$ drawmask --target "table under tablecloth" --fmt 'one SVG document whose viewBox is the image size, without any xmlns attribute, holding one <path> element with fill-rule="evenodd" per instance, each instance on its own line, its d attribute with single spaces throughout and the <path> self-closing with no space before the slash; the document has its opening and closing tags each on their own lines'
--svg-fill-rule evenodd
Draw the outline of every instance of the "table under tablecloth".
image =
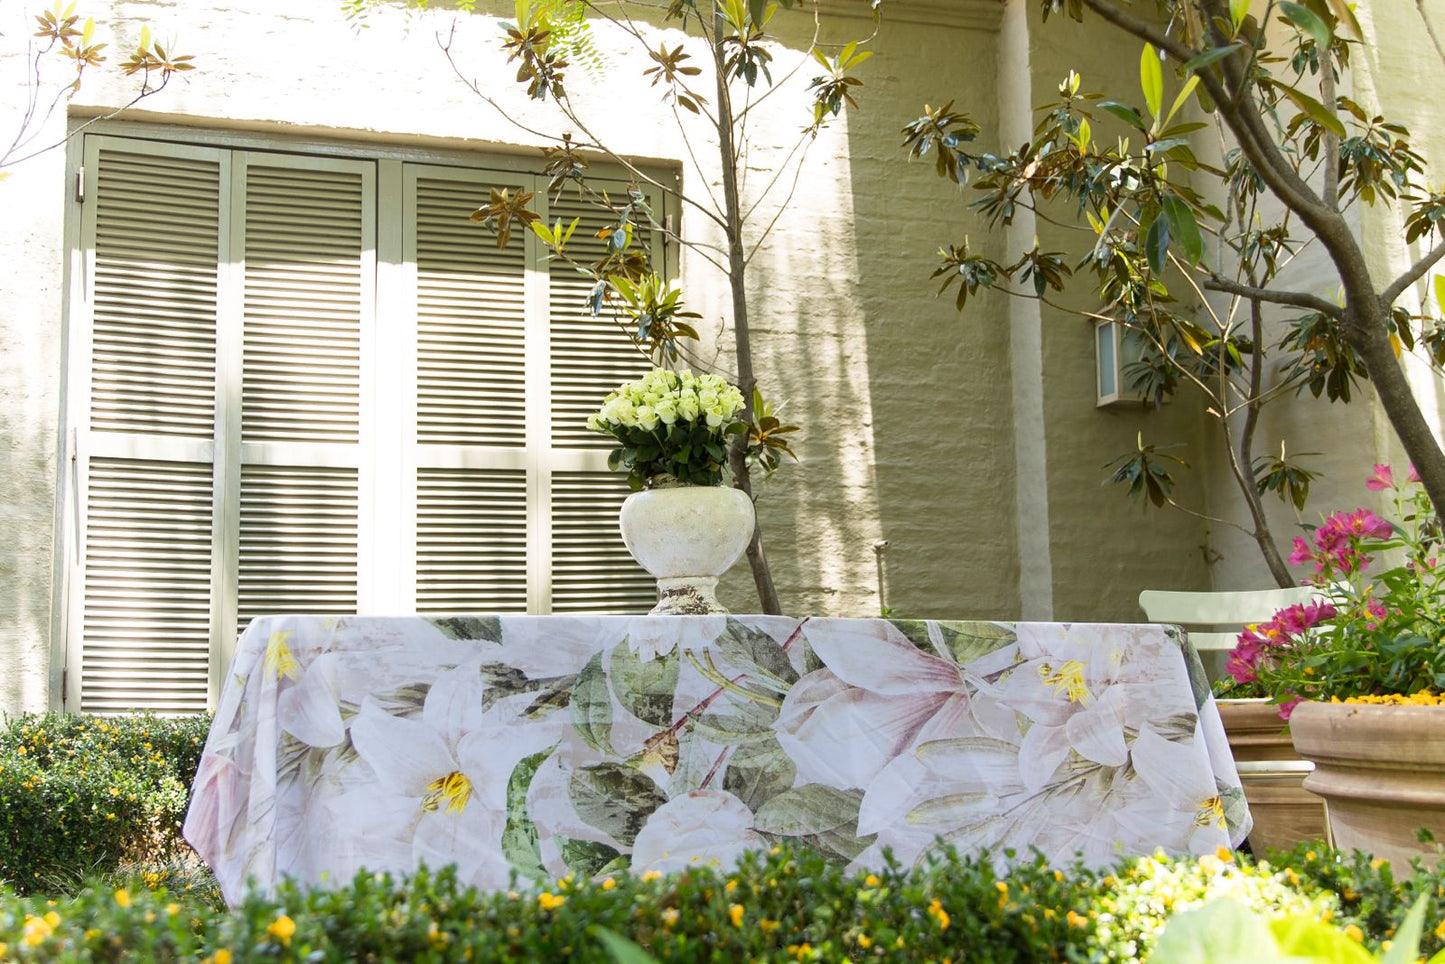
<svg viewBox="0 0 1445 964">
<path fill-rule="evenodd" d="M 1070 624 L 739 616 L 517 616 L 430 617 L 276 616 L 254 620 L 241 638 L 203 755 L 184 833 L 214 870 L 229 901 L 242 899 L 249 879 L 269 892 L 283 876 L 337 886 L 360 870 L 401 872 L 453 863 L 464 881 L 494 889 L 510 880 L 729 864 L 745 851 L 794 840 L 855 869 L 882 865 L 885 848 L 907 864 L 944 842 L 966 853 L 1040 850 L 1049 860 L 1104 864 L 1126 854 L 1204 852 L 1239 843 L 1251 826 L 1240 783 L 1198 660 L 1173 628 L 1134 624 Z"/>
</svg>

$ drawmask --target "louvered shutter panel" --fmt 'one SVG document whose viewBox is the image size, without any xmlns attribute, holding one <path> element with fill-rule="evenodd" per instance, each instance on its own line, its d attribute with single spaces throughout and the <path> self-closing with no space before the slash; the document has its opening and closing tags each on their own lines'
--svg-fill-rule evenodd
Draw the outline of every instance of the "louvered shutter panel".
<svg viewBox="0 0 1445 964">
<path fill-rule="evenodd" d="M 363 424 L 364 367 L 374 311 L 375 231 L 374 165 L 370 163 L 243 154 L 238 162 L 244 177 L 242 228 L 243 297 L 239 521 L 236 616 L 240 627 L 258 615 L 292 612 L 345 614 L 358 612 L 361 512 L 366 504 L 363 445 L 368 427 Z"/>
<path fill-rule="evenodd" d="M 403 259 L 414 266 L 415 366 L 414 420 L 408 445 L 413 494 L 413 525 L 415 608 L 422 612 L 522 612 L 529 603 L 529 482 L 525 461 L 528 436 L 527 267 L 529 232 L 517 231 L 507 247 L 498 247 L 492 235 L 468 219 L 495 186 L 517 191 L 519 183 L 485 172 L 407 164 L 403 181 L 408 217 Z"/>
<path fill-rule="evenodd" d="M 485 613 L 526 612 L 528 601 L 528 544 L 527 481 L 525 470 L 419 469 L 418 475 L 416 610 L 427 613 Z"/>
<path fill-rule="evenodd" d="M 648 610 L 656 601 L 656 581 L 634 561 L 621 540 L 618 525 L 619 508 L 630 492 L 621 474 L 600 472 L 554 472 L 551 476 L 551 599 L 553 612 L 631 613 Z"/>
<path fill-rule="evenodd" d="M 548 275 L 550 441 L 546 465 L 550 472 L 550 593 L 553 612 L 645 612 L 656 603 L 655 582 L 634 561 L 621 540 L 616 514 L 629 491 L 620 473 L 606 471 L 603 453 L 614 445 L 610 437 L 589 431 L 585 421 L 620 383 L 640 377 L 653 367 L 623 330 L 608 317 L 592 317 L 586 303 L 592 283 L 564 264 L 553 263 Z M 568 192 L 550 203 L 548 217 L 550 221 L 580 219 L 570 246 L 573 256 L 586 264 L 606 255 L 605 242 L 595 236 L 600 228 L 613 222 L 604 211 Z M 660 246 L 650 230 L 638 224 L 631 243 L 649 253 L 655 267 L 661 267 Z M 597 184 L 616 196 L 625 196 L 625 184 Z M 573 471 L 583 463 L 595 471 Z"/>
<path fill-rule="evenodd" d="M 81 230 L 88 266 L 85 299 L 89 320 L 78 349 L 86 361 L 78 501 L 83 533 L 71 631 L 78 634 L 80 710 L 104 713 L 144 709 L 165 713 L 201 711 L 207 704 L 211 657 L 214 570 L 212 444 L 215 431 L 216 345 L 218 285 L 227 166 L 222 151 L 151 144 L 110 137 L 89 137 L 85 156 L 93 187 Z"/>
<path fill-rule="evenodd" d="M 81 712 L 108 713 L 148 710 L 160 713 L 202 712 L 206 710 L 211 642 L 212 474 L 211 465 L 92 457 L 86 505 L 87 537 L 84 564 L 83 646 L 81 668 Z"/>
<path fill-rule="evenodd" d="M 548 299 L 550 347 L 550 401 L 552 446 L 564 448 L 610 448 L 609 437 L 588 431 L 586 421 L 607 394 L 623 382 L 641 377 L 653 367 L 612 319 L 606 316 L 592 317 L 586 303 L 594 282 L 563 262 L 554 262 L 549 273 Z M 573 218 L 581 219 L 568 247 L 573 258 L 584 264 L 596 263 L 606 255 L 606 243 L 595 235 L 600 228 L 614 222 L 606 213 L 570 192 L 549 204 L 548 221 L 570 224 Z M 634 232 L 633 245 L 650 253 L 654 250 L 652 233 L 640 224 Z M 624 185 L 597 184 L 598 189 L 606 187 L 621 194 Z"/>
</svg>

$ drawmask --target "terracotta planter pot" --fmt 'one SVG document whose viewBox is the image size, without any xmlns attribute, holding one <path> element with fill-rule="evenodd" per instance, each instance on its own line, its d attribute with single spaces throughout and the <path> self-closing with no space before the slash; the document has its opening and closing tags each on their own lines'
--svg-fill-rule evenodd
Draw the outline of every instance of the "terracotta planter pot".
<svg viewBox="0 0 1445 964">
<path fill-rule="evenodd" d="M 1416 839 L 1419 828 L 1428 828 L 1438 841 L 1445 839 L 1445 707 L 1430 706 L 1302 703 L 1293 711 L 1290 728 L 1298 753 L 1315 763 L 1315 770 L 1304 781 L 1305 788 L 1325 799 L 1334 845 L 1344 850 L 1361 849 L 1400 865 L 1419 855 L 1431 867 L 1441 858 Z"/>
<path fill-rule="evenodd" d="M 1251 850 L 1261 856 L 1268 850 L 1288 848 L 1300 842 L 1325 838 L 1327 834 L 1325 808 L 1320 798 L 1303 788 L 1303 780 L 1312 768 L 1296 751 L 1276 706 L 1264 700 L 1243 700 L 1221 699 L 1217 704 L 1254 823 L 1248 838 Z"/>
</svg>

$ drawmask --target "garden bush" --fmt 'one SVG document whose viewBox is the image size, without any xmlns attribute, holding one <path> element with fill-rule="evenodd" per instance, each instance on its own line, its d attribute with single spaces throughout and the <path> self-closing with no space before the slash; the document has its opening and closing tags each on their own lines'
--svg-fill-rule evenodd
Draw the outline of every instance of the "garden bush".
<svg viewBox="0 0 1445 964">
<path fill-rule="evenodd" d="M 406 880 L 364 873 L 335 890 L 308 890 L 285 884 L 274 898 L 255 896 L 231 912 L 141 882 L 88 888 L 69 901 L 0 894 L 0 959 L 27 961 L 131 960 L 232 962 L 255 961 L 612 961 L 602 932 L 624 935 L 660 961 L 786 961 L 1121 962 L 1145 959 L 1167 917 L 1215 898 L 1231 897 L 1263 913 L 1330 920 L 1371 948 L 1389 939 L 1415 893 L 1445 891 L 1440 874 L 1391 875 L 1386 865 L 1305 850 L 1277 864 L 1237 859 L 1227 852 L 1196 859 L 1147 858 L 1124 861 L 1111 872 L 1052 866 L 1039 859 L 1017 862 L 1003 875 L 988 861 L 946 856 L 918 868 L 894 867 L 851 878 L 812 853 L 780 849 L 750 857 L 731 874 L 702 869 L 675 874 L 560 880 L 547 887 L 483 894 L 460 886 L 451 871 L 420 872 Z M 1438 946 L 1439 903 L 1426 914 L 1426 944 Z M 1325 885 L 1348 878 L 1351 894 L 1334 895 Z"/>
<path fill-rule="evenodd" d="M 87 876 L 113 871 L 121 865 L 141 862 L 163 864 L 189 851 L 179 834 L 188 796 L 209 726 L 209 716 L 166 719 L 149 716 L 108 718 L 82 715 L 48 714 L 20 716 L 0 726 L 0 879 L 19 892 L 60 889 Z"/>
</svg>

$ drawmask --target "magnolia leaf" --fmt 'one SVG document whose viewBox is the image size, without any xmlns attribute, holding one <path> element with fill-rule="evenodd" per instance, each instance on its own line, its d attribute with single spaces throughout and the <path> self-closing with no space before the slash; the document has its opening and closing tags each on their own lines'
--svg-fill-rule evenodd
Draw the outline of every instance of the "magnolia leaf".
<svg viewBox="0 0 1445 964">
<path fill-rule="evenodd" d="M 1229 5 L 1229 13 L 1231 22 L 1236 32 L 1249 12 L 1251 0 L 1230 0 Z"/>
<path fill-rule="evenodd" d="M 611 680 L 619 702 L 631 713 L 644 722 L 657 727 L 666 727 L 672 725 L 674 694 L 678 682 L 680 657 L 676 650 L 661 658 L 641 660 L 626 642 L 612 649 L 611 668 Z"/>
<path fill-rule="evenodd" d="M 453 640 L 500 642 L 502 637 L 500 619 L 494 615 L 484 617 L 434 617 L 428 621 L 446 637 Z"/>
<path fill-rule="evenodd" d="M 775 738 L 749 743 L 736 747 L 729 760 L 722 787 L 738 797 L 751 809 L 755 811 L 772 798 L 792 788 L 796 778 L 796 766 Z"/>
<path fill-rule="evenodd" d="M 1200 77 L 1196 74 L 1188 78 L 1174 100 L 1162 124 L 1167 126 L 1186 102 L 1200 82 Z"/>
<path fill-rule="evenodd" d="M 579 817 L 591 826 L 608 834 L 626 846 L 631 846 L 642 827 L 653 812 L 667 801 L 667 797 L 648 776 L 621 763 L 605 762 L 583 767 L 573 771 L 568 784 L 568 796 Z"/>
<path fill-rule="evenodd" d="M 1167 259 L 1167 252 L 1170 239 L 1170 234 L 1164 217 L 1156 217 L 1147 231 L 1145 245 L 1148 262 L 1152 271 L 1156 274 L 1162 273 Z"/>
<path fill-rule="evenodd" d="M 779 794 L 766 802 L 756 812 L 754 826 L 759 831 L 787 836 L 800 836 L 832 830 L 850 822 L 856 823 L 864 792 L 859 789 L 843 790 L 821 784 L 805 784 Z"/>
<path fill-rule="evenodd" d="M 781 645 L 769 635 L 747 626 L 731 616 L 727 621 L 727 629 L 716 639 L 716 645 L 725 659 L 739 670 L 777 682 L 790 685 L 798 680 L 799 676 Z"/>
<path fill-rule="evenodd" d="M 1244 46 L 1237 42 L 1223 46 L 1212 48 L 1201 53 L 1188 61 L 1184 66 L 1185 72 L 1194 72 L 1227 56 Z"/>
<path fill-rule="evenodd" d="M 1321 51 L 1329 49 L 1331 40 L 1331 33 L 1329 27 L 1321 17 L 1301 4 L 1284 0 L 1280 4 L 1281 11 L 1294 26 L 1309 34 Z"/>
<path fill-rule="evenodd" d="M 1346 131 L 1339 119 L 1328 109 L 1323 104 L 1291 86 L 1281 84 L 1277 86 L 1300 110 L 1317 123 L 1340 138 L 1346 137 Z"/>
<path fill-rule="evenodd" d="M 604 873 L 619 872 L 627 867 L 627 862 L 616 849 L 602 842 L 587 840 L 578 840 L 562 836 L 557 838 L 560 853 L 568 868 L 580 876 L 586 878 L 592 878 Z"/>
<path fill-rule="evenodd" d="M 1338 20 L 1346 26 L 1356 39 L 1363 42 L 1365 38 L 1361 27 L 1354 13 L 1352 4 L 1345 0 L 1327 0 L 1330 10 Z"/>
<path fill-rule="evenodd" d="M 543 864 L 540 852 L 538 831 L 528 811 L 526 797 L 532 781 L 539 768 L 555 749 L 555 746 L 529 756 L 518 762 L 509 778 L 506 791 L 507 819 L 501 841 L 503 854 L 509 864 L 522 876 L 540 880 L 549 876 Z"/>
<path fill-rule="evenodd" d="M 1129 106 L 1115 101 L 1100 101 L 1098 106 L 1136 128 L 1140 130 L 1147 130 L 1147 126 L 1136 110 Z"/>
<path fill-rule="evenodd" d="M 1174 195 L 1165 195 L 1162 202 L 1163 218 L 1167 225 L 1169 235 L 1177 242 L 1189 265 L 1197 265 L 1203 254 L 1203 240 L 1193 214 L 1187 205 Z"/>
<path fill-rule="evenodd" d="M 1161 109 L 1163 85 L 1162 78 L 1162 69 L 1157 51 L 1151 44 L 1146 43 L 1141 54 L 1140 65 L 1140 80 L 1145 102 L 1151 116 L 1158 118 Z"/>
<path fill-rule="evenodd" d="M 612 724 L 612 708 L 607 678 L 602 666 L 603 653 L 595 654 L 579 675 L 571 695 L 570 706 L 572 725 L 590 746 L 607 753 L 613 753 L 610 743 Z"/>
</svg>

